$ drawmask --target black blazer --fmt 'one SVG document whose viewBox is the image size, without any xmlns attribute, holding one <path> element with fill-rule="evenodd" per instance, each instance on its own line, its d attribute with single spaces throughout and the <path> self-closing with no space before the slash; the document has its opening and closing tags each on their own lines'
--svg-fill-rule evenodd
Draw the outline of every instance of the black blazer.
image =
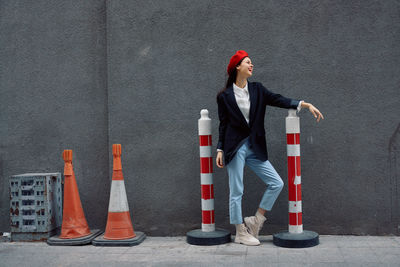
<svg viewBox="0 0 400 267">
<path fill-rule="evenodd" d="M 266 89 L 261 83 L 255 82 L 248 82 L 248 88 L 250 100 L 249 125 L 246 121 L 242 113 L 237 104 L 232 85 L 224 91 L 217 97 L 218 109 L 218 113 L 220 122 L 219 129 L 219 140 L 216 148 L 224 150 L 225 164 L 228 164 L 235 155 L 238 147 L 245 138 L 249 136 L 250 145 L 257 158 L 262 161 L 266 161 L 268 158 L 265 136 L 264 121 L 266 105 L 275 106 L 288 109 L 297 109 L 300 100 L 294 100 L 272 92 Z"/>
</svg>

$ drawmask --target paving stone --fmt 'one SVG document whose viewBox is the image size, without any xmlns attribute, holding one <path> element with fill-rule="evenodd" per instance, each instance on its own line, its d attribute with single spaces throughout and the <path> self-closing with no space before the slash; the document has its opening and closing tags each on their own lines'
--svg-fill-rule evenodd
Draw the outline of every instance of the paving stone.
<svg viewBox="0 0 400 267">
<path fill-rule="evenodd" d="M 245 264 L 245 255 L 214 255 L 213 259 L 215 264 L 220 265 L 218 264 L 225 266 L 231 266 L 235 265 L 242 266 Z"/>
<path fill-rule="evenodd" d="M 279 262 L 277 266 L 282 267 L 308 267 L 313 265 L 310 263 L 306 264 L 308 263 L 303 263 L 287 262 Z"/>
<path fill-rule="evenodd" d="M 272 256 L 277 257 L 278 255 L 278 248 L 276 247 L 254 246 L 256 247 L 251 247 L 247 248 L 247 255 L 253 255 L 268 256 Z"/>
<path fill-rule="evenodd" d="M 124 253 L 125 254 L 148 254 L 150 255 L 156 252 L 157 250 L 157 248 L 156 247 L 140 246 L 131 246 L 133 247 L 129 247 Z"/>
<path fill-rule="evenodd" d="M 248 247 L 248 246 L 243 245 L 235 243 L 230 243 L 223 246 L 220 246 L 216 249 L 215 254 L 218 255 L 233 255 L 231 256 L 240 255 L 246 255 Z"/>
<path fill-rule="evenodd" d="M 342 254 L 345 261 L 345 262 L 358 263 L 379 262 L 379 260 L 377 256 L 371 248 L 356 248 L 352 247 L 350 248 L 339 248 Z"/>
<path fill-rule="evenodd" d="M 99 246 L 96 251 L 96 254 L 123 254 L 131 247 L 123 247 L 125 246 L 119 247 L 103 247 Z"/>
<path fill-rule="evenodd" d="M 351 265 L 349 263 L 341 262 L 314 262 L 310 265 L 313 267 L 350 267 Z"/>
<path fill-rule="evenodd" d="M 246 266 L 266 266 L 277 265 L 278 263 L 278 256 L 276 255 L 247 255 L 245 258 L 245 262 Z"/>
<path fill-rule="evenodd" d="M 382 266 L 385 267 L 389 267 L 394 266 L 392 267 L 397 267 L 400 265 L 394 265 L 378 262 L 351 262 L 346 264 L 348 265 L 346 266 L 353 267 L 378 267 Z"/>
<path fill-rule="evenodd" d="M 186 251 L 188 253 L 205 254 L 214 254 L 216 251 L 218 247 L 216 246 L 203 246 L 189 245 L 189 246 Z"/>
<path fill-rule="evenodd" d="M 335 238 L 332 236 L 320 236 L 319 238 L 320 244 L 312 248 L 323 248 L 338 247 L 338 245 L 337 238 Z"/>
<path fill-rule="evenodd" d="M 400 247 L 398 246 L 399 247 L 380 248 L 375 248 L 374 251 L 378 258 L 380 262 L 384 263 L 393 264 L 398 264 L 399 267 L 400 265 Z"/>
<path fill-rule="evenodd" d="M 283 262 L 288 263 L 311 263 L 311 258 L 309 254 L 308 255 L 305 249 L 296 249 L 282 248 L 278 248 L 278 262 L 281 263 Z"/>
<path fill-rule="evenodd" d="M 349 248 L 369 248 L 370 246 L 369 242 L 367 242 L 367 237 L 344 236 L 340 237 L 342 238 L 337 238 L 336 242 L 337 240 L 338 247 Z"/>
<path fill-rule="evenodd" d="M 396 240 L 395 238 L 391 237 L 382 237 L 368 236 L 367 238 L 366 236 L 366 241 L 370 247 L 375 248 L 381 247 L 383 248 L 388 247 L 399 246 L 400 245 Z"/>
<path fill-rule="evenodd" d="M 306 254 L 307 255 L 311 258 L 311 262 L 344 262 L 344 259 L 342 254 L 338 247 L 320 247 L 316 246 L 316 247 L 309 248 L 305 250 Z"/>
<path fill-rule="evenodd" d="M 376 255 L 389 254 L 391 254 L 400 255 L 400 246 L 392 246 L 394 247 L 377 248 L 373 248 L 374 251 Z"/>
</svg>

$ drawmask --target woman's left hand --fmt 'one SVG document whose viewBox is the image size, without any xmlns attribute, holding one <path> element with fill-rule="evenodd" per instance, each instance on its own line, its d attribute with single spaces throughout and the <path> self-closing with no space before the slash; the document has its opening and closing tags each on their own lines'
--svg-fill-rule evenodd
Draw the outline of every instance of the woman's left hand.
<svg viewBox="0 0 400 267">
<path fill-rule="evenodd" d="M 317 122 L 319 122 L 321 118 L 324 119 L 324 118 L 321 112 L 314 106 L 310 103 L 303 102 L 301 105 L 303 107 L 304 107 L 308 108 L 311 113 L 312 113 L 315 118 L 317 118 Z"/>
</svg>

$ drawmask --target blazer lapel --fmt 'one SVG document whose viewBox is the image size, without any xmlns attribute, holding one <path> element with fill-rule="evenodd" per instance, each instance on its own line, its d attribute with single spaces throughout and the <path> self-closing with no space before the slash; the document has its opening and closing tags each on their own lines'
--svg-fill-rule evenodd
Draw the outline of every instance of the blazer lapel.
<svg viewBox="0 0 400 267">
<path fill-rule="evenodd" d="M 251 128 L 253 121 L 254 120 L 257 97 L 256 90 L 255 92 L 256 88 L 253 85 L 253 83 L 248 82 L 248 88 L 250 99 L 250 105 L 249 120 L 249 124 Z"/>
<path fill-rule="evenodd" d="M 244 123 L 248 128 L 248 126 L 247 122 L 237 104 L 233 89 L 233 86 L 231 86 L 227 89 L 227 93 L 228 97 L 227 98 L 230 105 L 233 109 L 235 113 L 239 114 L 239 116 L 241 119 L 242 123 Z"/>
</svg>

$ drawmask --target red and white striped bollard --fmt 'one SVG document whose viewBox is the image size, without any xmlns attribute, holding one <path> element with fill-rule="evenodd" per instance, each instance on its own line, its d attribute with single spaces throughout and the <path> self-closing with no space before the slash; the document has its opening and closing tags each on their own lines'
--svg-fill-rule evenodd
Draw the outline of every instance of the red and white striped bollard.
<svg viewBox="0 0 400 267">
<path fill-rule="evenodd" d="M 301 173 L 300 150 L 300 122 L 299 118 L 296 114 L 296 110 L 290 110 L 289 115 L 286 119 L 287 152 L 288 172 L 289 213 L 289 233 L 303 233 L 302 216 L 301 184 Z"/>
<path fill-rule="evenodd" d="M 201 112 L 201 117 L 198 121 L 199 142 L 200 148 L 201 191 L 202 215 L 202 231 L 208 232 L 215 231 L 215 222 L 214 201 L 214 197 L 213 176 L 212 178 L 213 170 L 212 145 L 211 120 L 208 116 L 208 111 L 204 109 Z"/>
<path fill-rule="evenodd" d="M 214 199 L 213 170 L 212 145 L 212 122 L 208 115 L 208 110 L 204 109 L 200 111 L 201 117 L 198 121 L 198 130 L 200 150 L 200 166 L 201 188 L 202 218 L 202 228 L 193 230 L 187 233 L 187 243 L 194 245 L 217 245 L 231 242 L 231 235 L 229 231 L 222 229 L 216 229 L 215 224 Z"/>
<path fill-rule="evenodd" d="M 273 243 L 278 246 L 282 247 L 297 248 L 311 247 L 319 244 L 319 236 L 316 232 L 310 231 L 303 231 L 302 216 L 302 206 L 301 183 L 300 140 L 300 121 L 295 109 L 290 109 L 286 118 L 286 128 L 287 150 L 288 172 L 288 184 L 289 206 L 289 227 L 288 231 L 281 232 L 273 235 Z"/>
</svg>

